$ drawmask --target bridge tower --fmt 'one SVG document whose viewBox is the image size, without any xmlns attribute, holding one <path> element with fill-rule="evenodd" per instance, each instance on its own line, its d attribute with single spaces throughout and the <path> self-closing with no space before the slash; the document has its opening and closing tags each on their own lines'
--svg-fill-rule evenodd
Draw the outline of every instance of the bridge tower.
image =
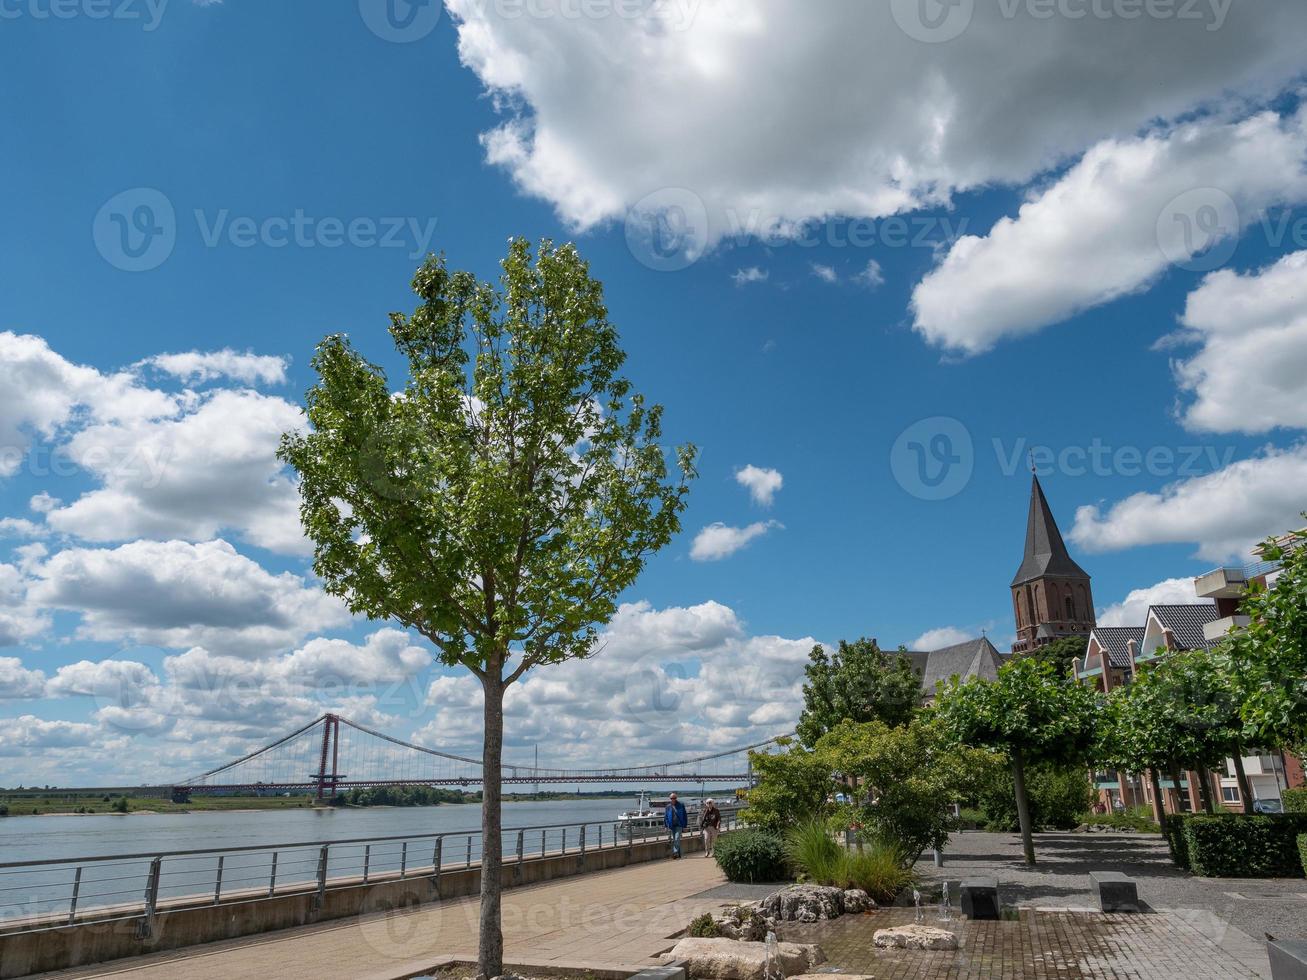
<svg viewBox="0 0 1307 980">
<path fill-rule="evenodd" d="M 323 734 L 319 770 L 310 776 L 311 780 L 316 783 L 316 797 L 319 802 L 335 797 L 339 782 L 343 777 L 338 771 L 339 743 L 339 731 L 340 719 L 337 715 L 329 713 L 323 716 Z"/>
</svg>

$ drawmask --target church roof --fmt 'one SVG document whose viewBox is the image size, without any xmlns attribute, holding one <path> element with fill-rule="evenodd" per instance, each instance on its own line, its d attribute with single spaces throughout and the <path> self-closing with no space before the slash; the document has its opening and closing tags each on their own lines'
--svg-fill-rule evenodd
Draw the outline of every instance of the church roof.
<svg viewBox="0 0 1307 980">
<path fill-rule="evenodd" d="M 1089 579 L 1088 574 L 1070 557 L 1037 477 L 1033 476 L 1025 549 L 1022 563 L 1010 585 L 1014 587 L 1047 576 L 1067 577 Z"/>
<path fill-rule="evenodd" d="M 934 695 L 937 683 L 957 676 L 964 681 L 976 676 L 986 680 L 995 680 L 1004 658 L 986 637 L 982 637 L 932 651 L 908 651 L 902 652 L 911 662 L 921 681 L 923 692 L 927 698 Z"/>
</svg>

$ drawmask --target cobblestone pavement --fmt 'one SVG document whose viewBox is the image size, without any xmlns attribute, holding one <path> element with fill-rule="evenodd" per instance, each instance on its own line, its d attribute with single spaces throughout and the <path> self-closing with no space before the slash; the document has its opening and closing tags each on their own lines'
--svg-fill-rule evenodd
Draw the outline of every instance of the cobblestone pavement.
<svg viewBox="0 0 1307 980">
<path fill-rule="evenodd" d="M 781 940 L 820 943 L 829 960 L 820 968 L 873 976 L 879 980 L 983 980 L 992 978 L 1078 980 L 1174 980 L 1234 980 L 1259 976 L 1182 920 L 1171 915 L 1104 915 L 1100 913 L 1020 911 L 1018 920 L 975 922 L 956 919 L 948 923 L 938 922 L 932 910 L 924 924 L 950 929 L 959 937 L 960 949 L 954 953 L 875 949 L 873 942 L 875 929 L 913 922 L 913 910 L 888 909 L 815 924 L 785 923 L 781 928 Z"/>
</svg>

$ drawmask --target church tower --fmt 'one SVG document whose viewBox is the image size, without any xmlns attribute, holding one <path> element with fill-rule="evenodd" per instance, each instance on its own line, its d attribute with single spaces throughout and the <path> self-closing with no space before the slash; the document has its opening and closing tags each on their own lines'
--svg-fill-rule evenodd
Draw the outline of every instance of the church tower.
<svg viewBox="0 0 1307 980">
<path fill-rule="evenodd" d="M 1096 623 L 1089 575 L 1070 557 L 1037 477 L 1033 476 L 1023 561 L 1011 584 L 1017 633 L 1012 653 L 1025 653 L 1067 635 L 1088 635 Z"/>
</svg>

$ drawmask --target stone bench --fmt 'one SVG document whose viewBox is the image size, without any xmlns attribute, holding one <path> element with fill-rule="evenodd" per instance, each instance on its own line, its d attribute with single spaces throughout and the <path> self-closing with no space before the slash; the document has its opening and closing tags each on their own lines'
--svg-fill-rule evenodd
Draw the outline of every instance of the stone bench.
<svg viewBox="0 0 1307 980">
<path fill-rule="evenodd" d="M 963 881 L 960 886 L 961 908 L 963 915 L 972 920 L 998 920 L 1001 916 L 1001 907 L 999 899 L 997 878 L 971 878 Z"/>
<path fill-rule="evenodd" d="M 1119 872 L 1094 871 L 1089 874 L 1091 891 L 1101 911 L 1105 913 L 1122 912 L 1140 912 L 1136 881 Z"/>
<path fill-rule="evenodd" d="M 634 975 L 628 980 L 687 980 L 687 970 L 685 964 L 680 962 L 676 962 L 663 966 L 649 967 Z"/>
<path fill-rule="evenodd" d="M 1267 948 L 1273 980 L 1307 980 L 1307 940 L 1296 939 L 1269 941 Z"/>
</svg>

